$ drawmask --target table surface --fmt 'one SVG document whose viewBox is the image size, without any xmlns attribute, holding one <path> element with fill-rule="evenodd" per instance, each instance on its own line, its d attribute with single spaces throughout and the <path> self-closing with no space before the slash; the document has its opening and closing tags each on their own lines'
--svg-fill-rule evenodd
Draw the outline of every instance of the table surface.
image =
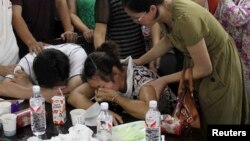
<svg viewBox="0 0 250 141">
<path fill-rule="evenodd" d="M 53 122 L 52 118 L 51 105 L 47 103 L 46 102 L 47 122 L 47 126 L 46 133 L 42 136 L 40 137 L 43 139 L 49 139 L 53 136 L 57 136 L 59 133 L 64 134 L 68 133 L 68 130 L 72 125 L 71 119 L 69 113 L 73 108 L 72 106 L 68 105 L 66 106 L 67 114 L 67 120 L 65 124 L 61 126 L 54 125 Z M 202 140 L 200 131 L 199 130 L 191 129 L 190 130 L 186 130 L 181 136 L 176 136 L 167 134 L 165 135 L 165 139 L 168 141 L 200 141 Z M 0 141 L 27 141 L 28 138 L 35 135 L 32 134 L 31 127 L 30 125 L 28 126 L 17 129 L 17 132 L 15 136 L 11 137 L 5 137 L 3 131 L 4 130 L 0 130 Z M 127 114 L 122 114 L 123 119 L 125 123 L 126 123 L 138 120 L 134 118 Z M 25 109 L 29 107 L 29 104 L 27 100 L 26 100 L 21 104 L 19 105 L 19 109 Z M 95 133 L 96 128 L 97 127 L 90 127 Z"/>
</svg>

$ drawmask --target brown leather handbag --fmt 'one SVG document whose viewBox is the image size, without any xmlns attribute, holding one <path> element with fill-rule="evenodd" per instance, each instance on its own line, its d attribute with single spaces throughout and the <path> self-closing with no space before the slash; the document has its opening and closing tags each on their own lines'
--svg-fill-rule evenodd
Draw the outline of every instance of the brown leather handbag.
<svg viewBox="0 0 250 141">
<path fill-rule="evenodd" d="M 192 72 L 192 68 L 187 68 L 189 69 L 183 69 L 179 83 L 178 93 L 177 100 L 177 104 L 173 112 L 173 114 L 172 116 L 177 118 L 182 121 L 183 121 L 189 125 L 194 128 L 200 128 L 200 118 L 197 107 L 198 102 L 195 102 L 194 96 L 193 77 Z M 189 72 L 189 76 L 188 83 L 185 83 L 185 72 L 187 71 Z"/>
</svg>

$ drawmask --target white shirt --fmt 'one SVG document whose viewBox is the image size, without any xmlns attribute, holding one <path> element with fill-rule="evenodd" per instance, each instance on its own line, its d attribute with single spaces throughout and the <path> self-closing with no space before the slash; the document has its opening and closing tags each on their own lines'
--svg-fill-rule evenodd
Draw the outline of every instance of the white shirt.
<svg viewBox="0 0 250 141">
<path fill-rule="evenodd" d="M 70 63 L 70 70 L 69 79 L 74 76 L 79 75 L 82 73 L 83 66 L 85 61 L 87 57 L 87 55 L 84 49 L 80 46 L 76 44 L 72 44 L 68 43 L 67 44 L 55 45 L 49 45 L 44 48 L 45 49 L 53 48 L 61 51 L 68 56 Z M 26 73 L 26 74 L 30 76 L 31 80 L 36 83 L 37 83 L 35 75 L 33 69 L 33 62 L 36 55 L 34 54 L 29 53 L 22 58 L 18 64 Z"/>
<path fill-rule="evenodd" d="M 5 65 L 16 64 L 18 61 L 18 51 L 19 51 L 16 40 L 13 30 L 12 25 L 12 3 L 8 0 L 0 0 L 0 65 Z M 2 78 L 3 79 L 4 78 L 0 76 L 0 82 Z"/>
</svg>

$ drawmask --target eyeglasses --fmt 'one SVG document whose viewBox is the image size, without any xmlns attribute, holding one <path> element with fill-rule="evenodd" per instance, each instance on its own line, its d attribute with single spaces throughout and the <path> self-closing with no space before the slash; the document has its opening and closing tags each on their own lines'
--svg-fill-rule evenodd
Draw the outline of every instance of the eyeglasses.
<svg viewBox="0 0 250 141">
<path fill-rule="evenodd" d="M 146 14 L 148 12 L 144 12 L 139 18 L 135 18 L 134 21 L 136 22 L 140 22 Z"/>
</svg>

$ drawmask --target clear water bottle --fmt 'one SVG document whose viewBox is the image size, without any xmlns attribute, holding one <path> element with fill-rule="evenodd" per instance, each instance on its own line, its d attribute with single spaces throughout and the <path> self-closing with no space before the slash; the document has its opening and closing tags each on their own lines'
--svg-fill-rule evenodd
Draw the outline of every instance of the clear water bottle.
<svg viewBox="0 0 250 141">
<path fill-rule="evenodd" d="M 97 119 L 97 137 L 99 141 L 112 141 L 112 117 L 108 112 L 108 110 L 109 106 L 107 102 L 102 102 L 101 105 L 101 111 Z"/>
<path fill-rule="evenodd" d="M 36 85 L 32 87 L 33 92 L 33 96 L 30 99 L 29 104 L 30 102 L 30 106 L 31 122 L 31 127 L 33 134 L 37 136 L 42 135 L 46 132 L 46 122 L 45 105 L 45 100 L 42 96 L 40 92 L 40 86 Z"/>
<path fill-rule="evenodd" d="M 161 134 L 160 127 L 161 123 L 160 118 L 161 115 L 157 107 L 157 101 L 153 100 L 152 99 L 149 103 L 149 108 L 148 112 L 147 112 L 145 117 L 146 129 L 146 141 L 160 141 L 161 139 Z"/>
</svg>

